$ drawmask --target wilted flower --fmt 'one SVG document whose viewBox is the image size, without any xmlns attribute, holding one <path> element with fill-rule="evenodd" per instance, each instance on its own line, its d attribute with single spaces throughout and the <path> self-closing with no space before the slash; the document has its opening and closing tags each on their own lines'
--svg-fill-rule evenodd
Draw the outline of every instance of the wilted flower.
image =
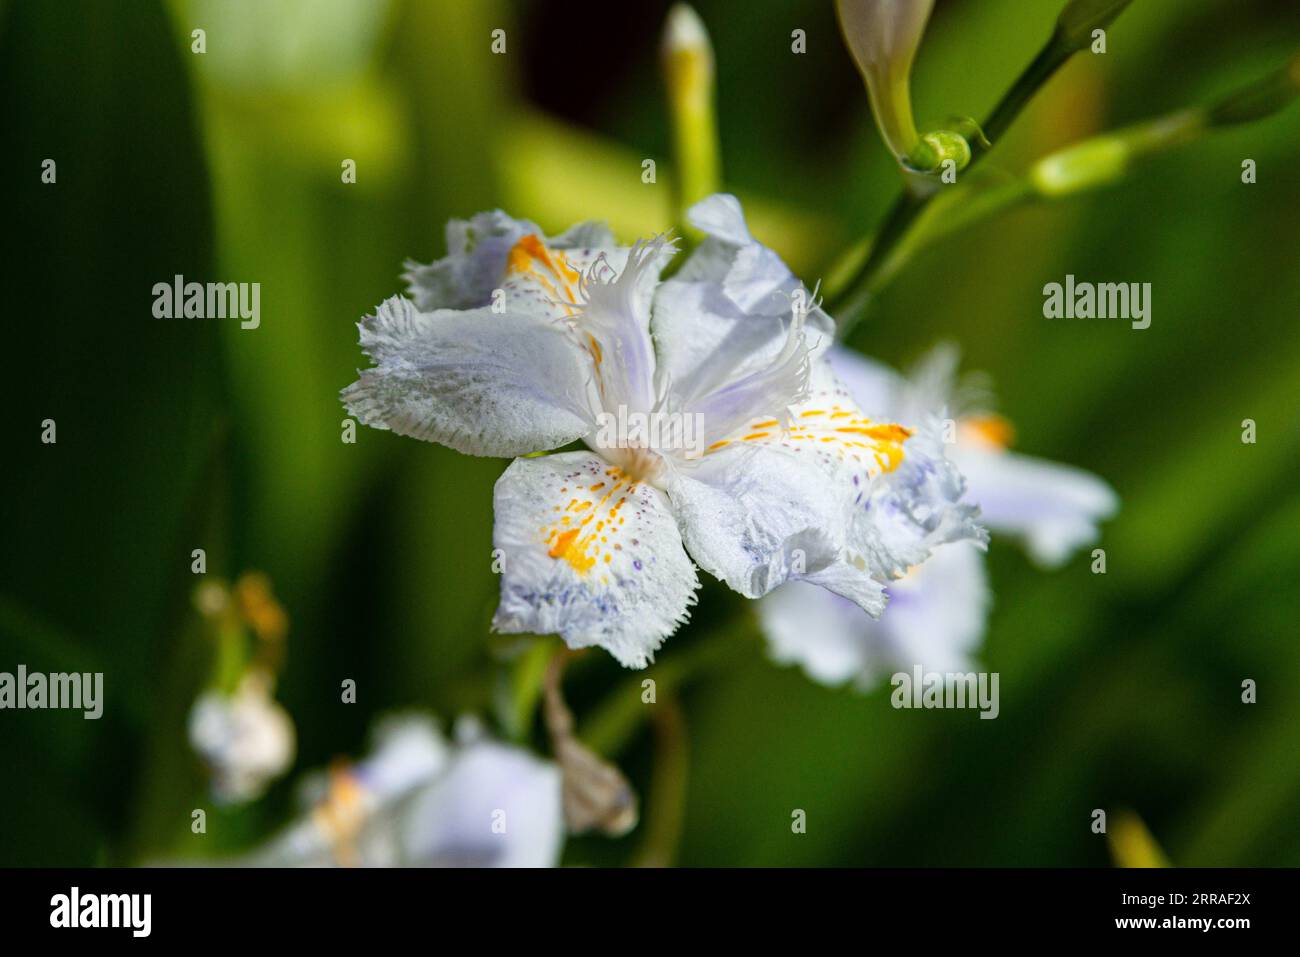
<svg viewBox="0 0 1300 957">
<path fill-rule="evenodd" d="M 196 699 L 189 716 L 188 729 L 191 744 L 210 770 L 214 798 L 225 803 L 245 802 L 259 797 L 270 782 L 285 772 L 292 763 L 295 751 L 294 726 L 287 712 L 271 696 L 275 680 L 266 672 L 257 668 L 247 671 L 232 694 L 227 694 L 215 689 L 205 692 Z"/>
<path fill-rule="evenodd" d="M 755 599 L 789 580 L 809 581 L 843 595 L 873 615 L 884 609 L 884 583 L 924 560 L 936 544 L 979 537 L 970 507 L 958 504 L 963 485 L 934 434 L 870 418 L 838 384 L 825 356 L 833 324 L 776 255 L 753 239 L 735 197 L 717 194 L 691 208 L 691 221 L 708 237 L 671 280 L 658 281 L 674 247 L 663 239 L 618 247 L 606 227 L 588 222 L 548 241 L 536 226 L 495 211 L 448 224 L 448 257 L 408 272 L 412 299 L 392 298 L 360 324 L 362 346 L 377 363 L 342 394 L 350 411 L 365 423 L 479 455 L 522 456 L 582 439 L 590 450 L 516 459 L 496 485 L 494 545 L 505 555 L 501 599 L 493 625 L 502 632 L 560 633 L 572 648 L 600 645 L 629 667 L 640 667 L 687 616 L 698 582 L 692 560 L 739 592 Z M 700 443 L 685 447 L 651 430 L 603 441 L 601 423 L 628 416 L 686 418 L 699 423 Z"/>
<path fill-rule="evenodd" d="M 910 86 L 912 64 L 933 6 L 933 0 L 836 0 L 841 32 L 866 85 L 874 118 L 886 144 L 899 162 L 911 170 L 928 173 L 938 170 L 945 160 L 953 160 L 960 170 L 971 160 L 970 146 L 959 133 L 941 130 L 919 135 L 914 122 Z"/>
<path fill-rule="evenodd" d="M 564 656 L 555 656 L 548 667 L 543 685 L 544 701 L 543 713 L 555 756 L 563 777 L 563 808 L 567 830 L 574 835 L 596 830 L 615 837 L 624 835 L 636 825 L 638 818 L 638 800 L 628 781 L 618 768 L 601 757 L 577 738 L 574 728 L 573 715 L 563 697 L 561 681 L 564 665 Z"/>
<path fill-rule="evenodd" d="M 1019 540 L 1037 563 L 1049 567 L 1065 562 L 1073 551 L 1097 539 L 1097 524 L 1117 508 L 1116 494 L 1100 479 L 1082 470 L 1007 451 L 1011 430 L 1007 421 L 982 410 L 956 387 L 957 352 L 943 346 L 933 352 L 910 379 L 843 348 L 832 351 L 832 365 L 858 401 L 901 418 L 957 414 L 950 456 L 968 479 L 969 498 L 981 508 L 980 518 L 992 532 Z M 990 603 L 982 556 L 966 542 L 938 547 L 931 559 L 890 587 L 890 604 L 878 621 L 866 617 L 854 606 L 820 590 L 792 582 L 759 603 L 760 616 L 774 659 L 802 665 L 812 678 L 833 685 L 853 679 L 866 686 L 886 671 L 920 664 L 933 671 L 964 670 L 983 635 Z"/>
<path fill-rule="evenodd" d="M 913 117 L 910 90 L 910 77 L 912 64 L 933 6 L 933 0 L 836 0 L 842 34 L 866 84 L 874 116 L 887 145 L 899 160 L 907 159 L 916 149 L 919 141 Z"/>
<path fill-rule="evenodd" d="M 417 714 L 390 718 L 377 728 L 372 755 L 355 765 L 341 764 L 308 780 L 303 790 L 310 810 L 266 846 L 238 863 L 255 866 L 466 866 L 545 867 L 557 864 L 563 841 L 560 772 L 556 766 L 524 750 L 489 739 L 473 719 L 464 719 L 457 725 L 457 741 L 448 743 L 431 719 Z"/>
</svg>

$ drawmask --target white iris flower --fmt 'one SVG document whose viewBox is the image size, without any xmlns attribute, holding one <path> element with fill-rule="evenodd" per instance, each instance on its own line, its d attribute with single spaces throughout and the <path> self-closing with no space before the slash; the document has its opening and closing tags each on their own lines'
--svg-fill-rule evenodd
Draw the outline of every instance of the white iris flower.
<svg viewBox="0 0 1300 957">
<path fill-rule="evenodd" d="M 696 601 L 697 565 L 749 598 L 759 598 L 791 579 L 827 588 L 874 616 L 886 606 L 885 586 L 945 542 L 983 539 L 956 468 L 946 460 L 933 423 L 896 424 L 869 416 L 839 383 L 827 359 L 834 324 L 778 257 L 751 237 L 737 199 L 720 193 L 692 207 L 690 221 L 707 237 L 671 279 L 659 279 L 675 248 L 663 238 L 620 247 L 603 224 L 582 224 L 548 240 L 536 226 L 496 211 L 448 225 L 448 257 L 407 272 L 410 298 L 391 298 L 360 324 L 362 346 L 376 363 L 342 394 L 348 408 L 361 422 L 477 455 L 518 456 L 496 484 L 494 545 L 504 555 L 501 600 L 493 625 L 501 632 L 559 633 L 572 648 L 599 645 L 628 667 L 643 667 Z M 658 417 L 687 427 L 637 430 L 611 438 L 607 425 Z M 590 450 L 523 458 L 579 440 Z"/>
<path fill-rule="evenodd" d="M 954 414 L 955 440 L 948 453 L 968 480 L 968 497 L 981 508 L 980 518 L 992 532 L 1020 541 L 1036 564 L 1052 568 L 1066 561 L 1075 550 L 1097 540 L 1099 522 L 1115 513 L 1119 502 L 1113 490 L 1100 478 L 1076 468 L 1007 451 L 1012 429 L 1005 419 L 978 409 L 980 398 L 961 394 L 956 385 L 957 352 L 946 345 L 935 350 L 910 378 L 847 350 L 836 348 L 830 358 L 836 373 L 861 403 L 901 418 Z M 890 605 L 878 621 L 867 617 L 856 607 L 818 589 L 792 582 L 759 603 L 759 613 L 774 659 L 799 665 L 815 680 L 832 685 L 855 679 L 864 688 L 886 673 L 921 665 L 928 671 L 966 670 L 984 634 L 990 600 L 982 557 L 970 543 L 960 542 L 938 548 L 930 560 L 889 587 Z"/>
<path fill-rule="evenodd" d="M 372 755 L 354 765 L 340 764 L 308 780 L 303 789 L 309 812 L 262 848 L 237 863 L 249 866 L 409 866 L 556 867 L 564 843 L 560 768 L 526 751 L 489 738 L 474 719 L 464 718 L 457 724 L 455 742 L 448 742 L 430 717 L 414 714 L 390 717 L 377 728 Z"/>
</svg>

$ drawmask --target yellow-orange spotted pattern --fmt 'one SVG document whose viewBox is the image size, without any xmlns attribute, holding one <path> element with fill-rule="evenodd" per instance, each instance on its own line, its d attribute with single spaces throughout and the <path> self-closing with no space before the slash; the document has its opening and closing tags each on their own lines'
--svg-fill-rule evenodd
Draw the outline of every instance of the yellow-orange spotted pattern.
<svg viewBox="0 0 1300 957">
<path fill-rule="evenodd" d="M 564 250 L 551 249 L 535 234 L 528 234 L 519 239 L 510 250 L 507 260 L 507 276 L 525 280 L 536 286 L 544 297 L 567 318 L 574 319 L 578 314 L 579 287 L 581 282 L 581 272 L 573 264 Z M 602 348 L 595 337 L 587 333 L 583 344 L 592 358 L 599 373 L 603 358 Z"/>
<path fill-rule="evenodd" d="M 550 250 L 536 234 L 529 234 L 518 240 L 509 252 L 507 264 L 508 274 L 525 276 L 534 281 L 553 299 L 563 306 L 567 314 L 572 315 L 580 274 L 570 263 L 563 250 Z"/>
<path fill-rule="evenodd" d="M 547 545 L 549 557 L 567 562 L 580 576 L 585 576 L 598 563 L 607 564 L 612 561 L 614 552 L 622 551 L 623 545 L 617 540 L 626 520 L 623 510 L 630 504 L 635 509 L 634 497 L 639 484 L 617 467 L 610 467 L 604 472 L 605 480 L 588 486 L 576 484 L 559 489 L 561 494 L 570 496 L 565 504 L 553 506 L 556 517 L 541 529 L 542 541 Z"/>
<path fill-rule="evenodd" d="M 833 453 L 842 460 L 850 460 L 864 464 L 871 475 L 894 471 L 904 460 L 904 444 L 913 434 L 912 430 L 896 424 L 878 423 L 864 416 L 859 411 L 832 404 L 824 408 L 815 408 L 796 412 L 788 427 L 783 430 L 777 420 L 765 419 L 753 422 L 746 426 L 738 438 L 715 442 L 705 450 L 707 454 L 739 442 L 784 446 L 793 449 L 811 446 L 821 453 Z"/>
</svg>

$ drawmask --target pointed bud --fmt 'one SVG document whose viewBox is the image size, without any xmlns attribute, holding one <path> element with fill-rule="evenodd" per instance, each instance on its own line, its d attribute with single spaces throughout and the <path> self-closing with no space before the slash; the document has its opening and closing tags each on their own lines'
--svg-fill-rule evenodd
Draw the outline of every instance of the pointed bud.
<svg viewBox="0 0 1300 957">
<path fill-rule="evenodd" d="M 686 224 L 684 210 L 719 190 L 719 152 L 714 105 L 715 91 L 715 72 L 713 51 L 706 28 L 694 9 L 685 3 L 678 3 L 669 12 L 663 36 L 662 59 L 666 80 L 675 158 L 676 207 L 680 224 L 687 235 L 695 235 L 695 230 Z"/>
<path fill-rule="evenodd" d="M 1300 95 L 1300 54 L 1296 54 L 1288 64 L 1257 82 L 1216 103 L 1207 110 L 1208 122 L 1214 126 L 1225 126 L 1248 122 L 1266 117 L 1286 107 Z"/>
<path fill-rule="evenodd" d="M 1153 120 L 1092 138 L 1053 153 L 1038 161 L 1029 172 L 1029 181 L 1041 196 L 1057 197 L 1101 186 L 1119 179 L 1129 171 L 1136 162 L 1159 152 L 1186 144 L 1216 128 L 1254 121 L 1276 113 L 1300 97 L 1300 55 L 1296 55 L 1284 66 L 1258 81 L 1207 107 L 1184 109 Z"/>
<path fill-rule="evenodd" d="M 900 162 L 915 160 L 918 151 L 926 151 L 915 128 L 910 95 L 910 75 L 913 61 L 933 5 L 933 0 L 836 0 L 840 25 L 846 43 L 865 81 L 873 113 L 886 144 Z"/>
<path fill-rule="evenodd" d="M 1122 178 L 1136 162 L 1155 153 L 1192 141 L 1206 129 L 1203 114 L 1196 110 L 1184 110 L 1158 119 L 1092 138 L 1050 154 L 1037 162 L 1029 171 L 1029 178 L 1039 195 L 1054 198 L 1102 186 Z"/>
</svg>

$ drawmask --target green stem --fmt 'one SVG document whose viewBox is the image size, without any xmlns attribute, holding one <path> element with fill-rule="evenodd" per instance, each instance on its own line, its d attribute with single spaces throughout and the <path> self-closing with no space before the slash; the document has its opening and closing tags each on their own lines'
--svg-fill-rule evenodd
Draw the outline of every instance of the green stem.
<svg viewBox="0 0 1300 957">
<path fill-rule="evenodd" d="M 992 148 L 1008 130 L 1038 92 L 1076 51 L 1065 47 L 1055 33 L 1025 69 L 995 107 L 983 125 L 984 141 L 977 138 L 971 142 L 972 163 Z"/>
<path fill-rule="evenodd" d="M 696 680 L 721 668 L 736 659 L 741 652 L 751 649 L 750 637 L 752 630 L 747 619 L 742 628 L 726 628 L 705 636 L 689 649 L 668 657 L 661 663 L 626 680 L 598 706 L 592 710 L 582 724 L 579 736 L 592 750 L 606 757 L 618 754 L 630 741 L 643 720 L 647 719 L 657 704 L 643 702 L 644 682 L 648 679 L 654 681 L 655 700 L 670 695 Z"/>
<path fill-rule="evenodd" d="M 829 313 L 837 318 L 839 338 L 843 341 L 865 313 L 878 288 L 877 280 L 883 264 L 903 235 L 907 232 L 925 204 L 924 200 L 910 190 L 905 190 L 894 203 L 875 237 L 871 242 L 866 258 L 829 304 Z"/>
<path fill-rule="evenodd" d="M 498 676 L 496 704 L 498 716 L 508 736 L 516 742 L 526 741 L 531 732 L 547 669 L 553 659 L 565 653 L 565 645 L 552 637 L 539 637 Z"/>
<path fill-rule="evenodd" d="M 642 847 L 632 863 L 639 867 L 671 867 L 675 863 L 684 822 L 689 758 L 688 740 L 683 712 L 675 696 L 666 695 L 655 708 L 652 719 L 655 735 L 654 760 Z"/>
</svg>

